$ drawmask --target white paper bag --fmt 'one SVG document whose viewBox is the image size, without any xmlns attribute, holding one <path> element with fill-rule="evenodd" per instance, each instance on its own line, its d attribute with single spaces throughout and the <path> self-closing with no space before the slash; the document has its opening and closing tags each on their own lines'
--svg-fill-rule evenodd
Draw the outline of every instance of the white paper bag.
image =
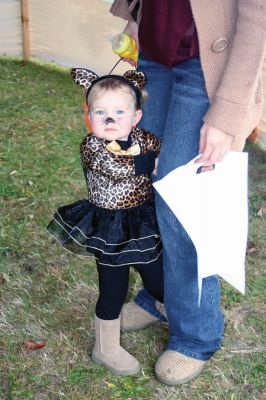
<svg viewBox="0 0 266 400">
<path fill-rule="evenodd" d="M 191 238 L 197 251 L 199 296 L 200 297 L 203 278 L 217 274 L 237 289 L 244 294 L 245 288 L 245 258 L 247 238 L 248 222 L 247 170 L 248 164 L 248 153 L 229 152 L 222 162 L 216 163 L 214 170 L 196 174 L 200 164 L 195 164 L 193 159 L 189 163 L 174 170 L 162 179 L 154 183 L 155 188 L 177 217 Z"/>
</svg>

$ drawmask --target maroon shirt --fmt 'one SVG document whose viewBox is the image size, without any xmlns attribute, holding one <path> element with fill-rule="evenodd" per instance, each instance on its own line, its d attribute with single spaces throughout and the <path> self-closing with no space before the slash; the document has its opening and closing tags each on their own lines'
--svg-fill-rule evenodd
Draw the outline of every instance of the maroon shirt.
<svg viewBox="0 0 266 400">
<path fill-rule="evenodd" d="M 139 27 L 139 33 L 140 51 L 148 58 L 154 61 L 162 64 L 171 67 L 181 62 L 199 56 L 199 50 L 198 39 L 191 8 L 189 0 L 142 0 L 142 15 Z"/>
</svg>

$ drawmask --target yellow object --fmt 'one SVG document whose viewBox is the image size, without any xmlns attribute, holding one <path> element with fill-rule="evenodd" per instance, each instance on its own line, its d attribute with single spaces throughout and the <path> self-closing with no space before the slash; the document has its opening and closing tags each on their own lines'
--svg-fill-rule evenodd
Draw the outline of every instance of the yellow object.
<svg viewBox="0 0 266 400">
<path fill-rule="evenodd" d="M 137 144 L 130 147 L 126 150 L 122 150 L 120 146 L 116 141 L 113 141 L 107 145 L 106 148 L 112 153 L 118 155 L 139 155 L 140 153 L 140 146 Z"/>
<path fill-rule="evenodd" d="M 127 58 L 131 59 L 137 63 L 138 55 L 138 51 L 136 43 L 133 37 L 125 33 L 121 33 L 116 35 L 112 38 L 112 50 L 122 58 Z"/>
</svg>

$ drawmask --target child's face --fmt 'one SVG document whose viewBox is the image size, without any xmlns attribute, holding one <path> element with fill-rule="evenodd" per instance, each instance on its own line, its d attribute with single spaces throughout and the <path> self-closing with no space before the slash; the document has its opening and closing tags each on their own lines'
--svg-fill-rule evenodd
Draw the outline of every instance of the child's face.
<svg viewBox="0 0 266 400">
<path fill-rule="evenodd" d="M 117 89 L 115 90 L 103 90 L 98 94 L 96 94 L 90 106 L 90 117 L 92 129 L 95 136 L 109 141 L 118 140 L 127 140 L 133 125 L 137 124 L 141 118 L 142 114 L 141 110 L 135 110 L 133 96 L 122 89 Z"/>
</svg>

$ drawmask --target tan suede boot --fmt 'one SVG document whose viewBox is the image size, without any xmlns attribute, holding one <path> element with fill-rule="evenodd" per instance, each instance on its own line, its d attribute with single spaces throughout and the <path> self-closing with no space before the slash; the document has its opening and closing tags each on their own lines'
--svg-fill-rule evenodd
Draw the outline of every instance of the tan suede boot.
<svg viewBox="0 0 266 400">
<path fill-rule="evenodd" d="M 121 329 L 126 332 L 131 332 L 141 330 L 153 325 L 159 322 L 163 322 L 160 319 L 152 315 L 134 302 L 130 302 L 123 305 L 121 312 Z M 164 305 L 156 300 L 155 305 L 158 311 L 165 316 L 166 320 L 167 319 L 164 307 Z"/>
<path fill-rule="evenodd" d="M 155 373 L 158 380 L 162 383 L 169 385 L 174 385 L 186 383 L 188 382 L 200 374 L 206 362 L 206 361 L 195 359 L 184 355 L 178 352 L 170 350 L 166 350 L 158 359 L 155 367 Z"/>
<path fill-rule="evenodd" d="M 95 344 L 92 353 L 92 360 L 96 363 L 104 366 L 114 374 L 117 375 L 132 375 L 137 373 L 140 369 L 140 365 L 136 358 L 131 355 L 124 349 L 120 345 L 120 318 L 113 320 L 102 320 L 95 316 Z"/>
</svg>

